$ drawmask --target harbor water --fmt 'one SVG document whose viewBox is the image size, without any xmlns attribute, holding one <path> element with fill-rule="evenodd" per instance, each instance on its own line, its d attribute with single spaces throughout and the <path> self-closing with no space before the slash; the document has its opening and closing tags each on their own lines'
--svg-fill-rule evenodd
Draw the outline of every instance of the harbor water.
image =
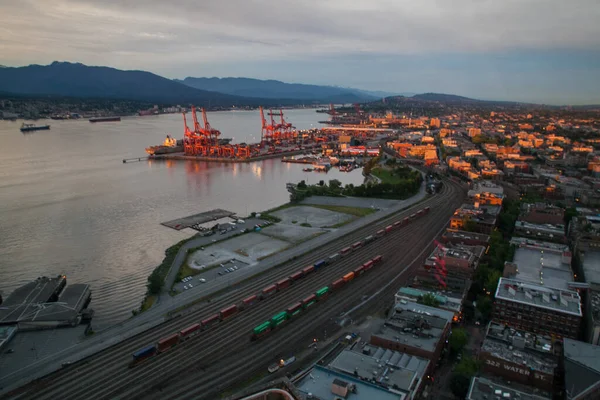
<svg viewBox="0 0 600 400">
<path fill-rule="evenodd" d="M 194 234 L 192 230 L 178 232 L 159 224 L 165 221 L 218 208 L 229 210 L 242 216 L 286 203 L 289 197 L 285 184 L 291 182 L 338 179 L 345 183 L 362 184 L 360 169 L 346 174 L 333 169 L 327 175 L 301 171 L 306 165 L 286 163 L 273 159 L 250 163 L 233 164 L 186 161 L 146 161 L 123 164 L 121 159 L 144 156 L 144 147 L 162 143 L 167 133 L 181 139 L 183 130 L 181 114 L 124 118 L 120 122 L 90 123 L 86 120 L 60 121 L 37 121 L 38 124 L 51 124 L 51 130 L 24 134 L 19 131 L 21 122 L 0 121 L 0 262 L 0 293 L 5 297 L 15 288 L 39 276 L 65 274 L 69 283 L 90 283 L 94 294 L 91 307 L 95 309 L 94 327 L 105 327 L 128 318 L 143 299 L 147 276 L 162 260 L 167 247 Z M 258 111 L 209 112 L 208 118 L 212 126 L 237 143 L 251 143 L 260 140 L 260 120 Z M 286 111 L 286 119 L 300 129 L 316 127 L 322 115 L 308 109 Z"/>
</svg>

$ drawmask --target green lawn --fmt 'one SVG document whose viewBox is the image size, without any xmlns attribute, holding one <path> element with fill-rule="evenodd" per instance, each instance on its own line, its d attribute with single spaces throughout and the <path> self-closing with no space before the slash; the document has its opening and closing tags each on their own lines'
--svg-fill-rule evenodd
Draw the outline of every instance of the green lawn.
<svg viewBox="0 0 600 400">
<path fill-rule="evenodd" d="M 391 170 L 386 169 L 382 168 L 375 168 L 371 170 L 371 174 L 375 176 L 380 179 L 381 179 L 382 183 L 387 183 L 394 184 L 398 183 L 403 179 L 395 175 L 393 175 L 393 171 Z"/>
<path fill-rule="evenodd" d="M 331 211 L 343 213 L 352 215 L 358 217 L 363 217 L 373 213 L 377 211 L 377 210 L 369 208 L 353 207 L 343 206 L 321 205 L 316 205 L 310 204 L 309 206 L 323 209 Z"/>
</svg>

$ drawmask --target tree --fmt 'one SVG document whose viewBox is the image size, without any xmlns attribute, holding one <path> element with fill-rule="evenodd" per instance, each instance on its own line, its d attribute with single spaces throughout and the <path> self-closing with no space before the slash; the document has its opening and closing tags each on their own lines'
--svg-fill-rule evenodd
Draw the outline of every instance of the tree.
<svg viewBox="0 0 600 400">
<path fill-rule="evenodd" d="M 318 184 L 320 187 L 321 185 L 321 187 L 325 185 L 325 184 L 324 180 L 320 180 Z"/>
<path fill-rule="evenodd" d="M 302 180 L 298 183 L 297 188 L 301 189 L 305 189 L 307 188 L 307 184 L 306 184 L 305 180 Z"/>
<path fill-rule="evenodd" d="M 450 388 L 453 394 L 458 398 L 463 399 L 467 396 L 470 385 L 470 377 L 462 374 L 453 373 L 451 377 L 450 384 Z"/>
<path fill-rule="evenodd" d="M 497 270 L 490 270 L 486 278 L 484 286 L 485 290 L 490 293 L 495 293 L 496 291 L 499 280 L 502 276 L 502 274 Z"/>
<path fill-rule="evenodd" d="M 419 302 L 422 304 L 433 307 L 438 307 L 440 302 L 436 299 L 435 295 L 430 293 L 427 293 L 420 297 Z"/>
<path fill-rule="evenodd" d="M 155 270 L 148 278 L 147 288 L 149 293 L 153 295 L 159 294 L 162 288 L 163 284 L 163 280 L 157 272 Z"/>
<path fill-rule="evenodd" d="M 486 296 L 480 295 L 477 299 L 477 310 L 482 314 L 482 318 L 486 321 L 490 319 L 492 311 L 493 305 L 491 298 Z"/>
<path fill-rule="evenodd" d="M 463 348 L 467 345 L 468 341 L 468 336 L 466 331 L 462 328 L 453 329 L 449 339 L 449 345 L 451 353 L 456 354 L 460 354 Z"/>
<path fill-rule="evenodd" d="M 339 190 L 342 186 L 342 182 L 336 179 L 333 179 L 329 181 L 329 188 L 333 190 Z"/>
</svg>

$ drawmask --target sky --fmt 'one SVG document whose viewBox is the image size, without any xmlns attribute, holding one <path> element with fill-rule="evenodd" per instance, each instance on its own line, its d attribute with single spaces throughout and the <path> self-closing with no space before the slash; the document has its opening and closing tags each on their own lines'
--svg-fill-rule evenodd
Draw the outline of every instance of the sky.
<svg viewBox="0 0 600 400">
<path fill-rule="evenodd" d="M 450 93 L 482 99 L 526 101 L 549 104 L 600 104 L 600 2 L 596 0 L 316 0 L 34 0 L 0 0 L 0 64 L 10 66 L 50 63 L 57 60 L 148 71 L 170 78 L 228 76 L 274 79 L 288 82 L 331 85 L 395 92 L 429 92 Z"/>
</svg>

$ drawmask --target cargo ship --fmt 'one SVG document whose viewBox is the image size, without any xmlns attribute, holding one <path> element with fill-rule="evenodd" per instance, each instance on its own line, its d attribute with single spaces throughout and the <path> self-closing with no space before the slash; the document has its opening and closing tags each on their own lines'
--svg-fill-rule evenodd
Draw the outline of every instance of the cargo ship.
<svg viewBox="0 0 600 400">
<path fill-rule="evenodd" d="M 23 132 L 30 132 L 40 130 L 48 130 L 50 129 L 50 125 L 42 125 L 38 126 L 34 124 L 29 124 L 23 123 L 21 126 L 20 131 Z"/>
<path fill-rule="evenodd" d="M 150 155 L 156 155 L 183 152 L 184 150 L 183 144 L 183 140 L 177 140 L 169 135 L 168 134 L 165 140 L 162 145 L 148 147 L 144 150 Z"/>
<path fill-rule="evenodd" d="M 115 116 L 113 117 L 99 117 L 91 118 L 90 117 L 89 122 L 93 123 L 100 122 L 104 122 L 121 121 L 121 117 Z"/>
</svg>

